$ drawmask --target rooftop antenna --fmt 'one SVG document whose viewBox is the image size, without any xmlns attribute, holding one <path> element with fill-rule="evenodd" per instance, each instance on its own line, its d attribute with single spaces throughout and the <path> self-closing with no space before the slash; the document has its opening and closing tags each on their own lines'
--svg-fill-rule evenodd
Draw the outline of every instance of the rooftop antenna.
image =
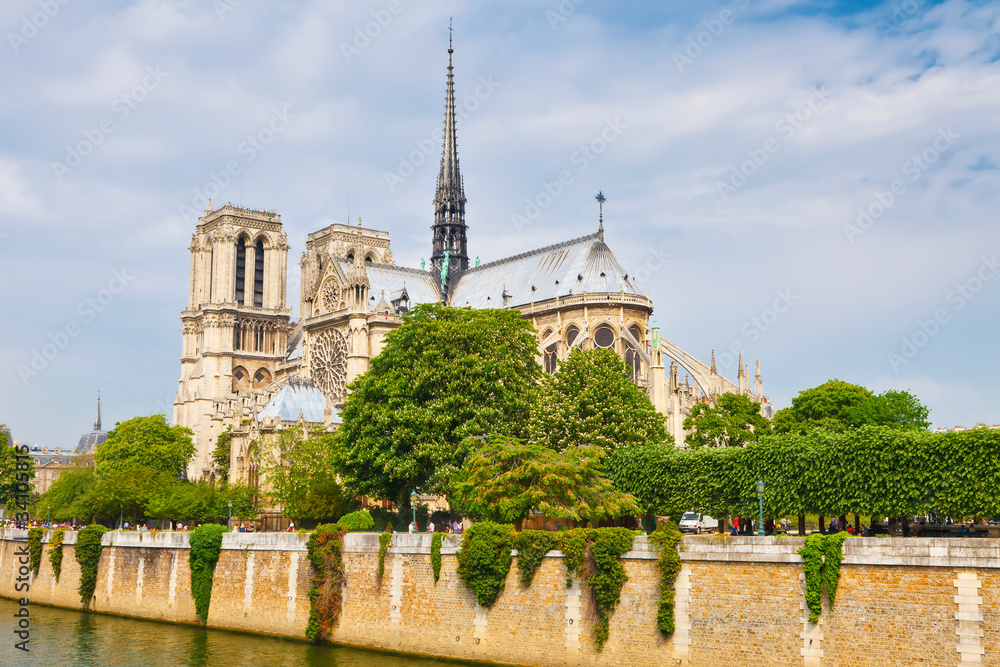
<svg viewBox="0 0 1000 667">
<path fill-rule="evenodd" d="M 601 190 L 595 198 L 599 203 L 599 232 L 601 240 L 603 241 L 604 228 L 603 225 L 603 204 L 606 200 L 606 198 Z"/>
</svg>

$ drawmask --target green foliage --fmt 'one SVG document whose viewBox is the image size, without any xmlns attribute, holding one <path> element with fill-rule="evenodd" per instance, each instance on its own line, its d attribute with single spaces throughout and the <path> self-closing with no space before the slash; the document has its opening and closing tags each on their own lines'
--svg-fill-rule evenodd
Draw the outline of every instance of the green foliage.
<svg viewBox="0 0 1000 667">
<path fill-rule="evenodd" d="M 172 474 L 163 471 L 138 468 L 108 470 L 104 475 L 98 475 L 92 487 L 76 499 L 66 512 L 75 517 L 103 519 L 117 523 L 122 514 L 126 520 L 135 521 L 146 513 L 146 509 L 153 497 L 175 483 Z"/>
<path fill-rule="evenodd" d="M 28 532 L 29 562 L 30 569 L 37 578 L 41 561 L 43 547 L 42 546 L 42 541 L 44 529 L 40 527 L 31 527 Z"/>
<path fill-rule="evenodd" d="M 212 453 L 212 459 L 215 466 L 222 476 L 224 480 L 228 480 L 229 473 L 231 465 L 231 450 L 232 426 L 230 425 L 218 436 L 216 445 Z"/>
<path fill-rule="evenodd" d="M 96 587 L 98 566 L 102 547 L 101 540 L 107 529 L 99 524 L 91 524 L 82 529 L 78 534 L 75 546 L 75 556 L 81 571 L 79 588 L 78 590 L 82 604 L 86 607 L 89 603 Z"/>
<path fill-rule="evenodd" d="M 561 548 L 564 554 L 564 565 L 566 569 L 566 588 L 572 587 L 574 578 L 582 575 L 585 562 L 587 545 L 588 533 L 587 529 L 577 528 L 561 533 Z"/>
<path fill-rule="evenodd" d="M 614 611 L 620 599 L 621 590 L 628 579 L 620 560 L 621 555 L 630 550 L 633 543 L 634 531 L 624 528 L 600 528 L 589 531 L 589 549 L 593 563 L 593 574 L 587 578 L 587 583 L 593 593 L 596 604 L 597 620 L 595 627 L 595 641 L 597 649 L 601 650 L 608 637 L 610 616 Z"/>
<path fill-rule="evenodd" d="M 757 442 L 761 435 L 771 432 L 771 422 L 760 413 L 760 404 L 748 396 L 724 392 L 719 398 L 716 406 L 705 403 L 695 404 L 690 411 L 690 416 L 684 420 L 683 427 L 693 431 L 686 436 L 685 442 L 692 448 L 708 446 L 717 446 L 740 447 L 750 442 Z"/>
<path fill-rule="evenodd" d="M 607 450 L 672 441 L 665 428 L 665 416 L 657 412 L 648 397 L 631 379 L 626 366 L 615 352 L 605 349 L 582 351 L 575 348 L 554 373 L 543 376 L 539 398 L 535 405 L 530 426 L 531 441 L 558 450 L 576 446 L 596 445 Z"/>
<path fill-rule="evenodd" d="M 432 537 L 431 552 L 431 557 L 434 581 L 435 585 L 439 581 L 442 561 L 441 560 L 441 549 L 444 533 L 439 532 L 435 532 Z"/>
<path fill-rule="evenodd" d="M 926 429 L 931 425 L 928 420 L 929 409 L 925 406 L 913 395 L 908 392 L 889 390 L 879 395 L 871 397 L 850 411 L 849 418 L 852 426 L 857 427 L 868 424 L 889 426 L 896 428 L 911 428 Z"/>
<path fill-rule="evenodd" d="M 215 568 L 220 554 L 223 533 L 230 532 L 227 527 L 215 524 L 205 524 L 195 529 L 190 536 L 189 563 L 190 567 L 192 595 L 195 601 L 196 611 L 203 624 L 207 623 Z"/>
<path fill-rule="evenodd" d="M 195 452 L 195 447 L 191 439 L 192 431 L 188 428 L 168 425 L 164 415 L 159 414 L 145 417 L 136 417 L 116 425 L 108 434 L 107 440 L 98 447 L 95 455 L 97 476 L 103 477 L 113 472 L 135 469 L 163 472 L 174 478 L 181 478 Z"/>
<path fill-rule="evenodd" d="M 83 496 L 96 485 L 97 480 L 93 465 L 88 465 L 71 467 L 64 470 L 41 497 L 40 502 L 44 505 L 51 505 L 51 516 L 58 521 L 66 521 L 76 517 L 70 510 L 75 501 Z M 79 516 L 93 516 L 85 513 Z"/>
<path fill-rule="evenodd" d="M 49 542 L 49 557 L 56 582 L 58 582 L 61 572 L 61 565 L 63 557 L 63 550 L 64 528 L 58 528 L 54 530 Z"/>
<path fill-rule="evenodd" d="M 760 478 L 765 482 L 764 513 L 767 518 L 802 514 L 890 516 L 925 514 L 933 511 L 958 520 L 1000 515 L 1000 431 L 982 428 L 956 433 L 932 433 L 919 429 L 901 429 L 884 426 L 865 426 L 836 432 L 813 428 L 807 435 L 787 434 L 766 436 L 741 448 L 704 448 L 693 450 L 672 450 L 668 448 L 634 448 L 612 454 L 607 467 L 613 482 L 621 491 L 633 494 L 644 511 L 677 516 L 688 509 L 713 516 L 756 516 L 758 499 L 754 483 Z"/>
<path fill-rule="evenodd" d="M 18 483 L 29 485 L 34 476 L 34 461 L 30 457 L 18 459 L 16 450 L 11 446 L 5 433 L 0 432 L 0 507 L 16 503 L 24 494 L 18 492 Z M 26 512 L 27 507 L 22 503 L 18 503 L 14 513 Z"/>
<path fill-rule="evenodd" d="M 338 472 L 335 467 L 333 435 L 305 438 L 301 426 L 282 431 L 275 448 L 269 450 L 263 461 L 264 473 L 271 491 L 270 495 L 273 501 L 284 506 L 284 514 L 298 521 L 309 520 L 323 520 L 331 522 L 357 508 L 358 503 L 351 497 L 345 494 L 338 480 Z"/>
<path fill-rule="evenodd" d="M 915 396 L 907 392 L 889 390 L 877 396 L 864 387 L 837 380 L 831 380 L 817 387 L 805 390 L 792 400 L 792 407 L 777 411 L 774 420 L 774 430 L 780 433 L 796 433 L 804 435 L 817 427 L 836 432 L 865 426 L 884 426 L 900 429 L 926 429 L 929 425 L 928 419 L 929 411 Z"/>
<path fill-rule="evenodd" d="M 305 634 L 310 641 L 317 642 L 329 633 L 339 619 L 342 607 L 342 595 L 341 590 L 344 579 L 344 570 L 342 554 L 344 527 L 338 524 L 325 524 L 320 526 L 311 534 L 307 544 L 307 553 L 314 570 L 309 596 L 310 604 L 310 613 Z"/>
<path fill-rule="evenodd" d="M 524 437 L 541 370 L 536 360 L 537 340 L 530 323 L 520 317 L 519 311 L 495 309 L 478 310 L 451 308 L 435 304 L 420 304 L 407 315 L 402 326 L 386 335 L 384 350 L 371 361 L 369 370 L 352 383 L 341 417 L 343 422 L 336 434 L 336 460 L 345 485 L 353 494 L 397 500 L 403 505 L 412 488 L 449 494 L 451 477 L 463 465 L 468 451 L 460 444 L 469 436 L 487 436 L 493 433 Z"/>
<path fill-rule="evenodd" d="M 474 525 L 463 533 L 461 549 L 457 555 L 458 565 L 457 574 L 467 585 L 475 591 L 478 604 L 484 607 L 489 607 L 496 601 L 503 589 L 506 577 L 512 562 L 511 551 L 514 539 L 513 525 L 482 522 Z"/>
<path fill-rule="evenodd" d="M 560 452 L 541 444 L 529 443 L 506 436 L 494 436 L 481 443 L 470 438 L 466 447 L 474 450 L 467 460 L 464 469 L 455 476 L 452 498 L 465 515 L 493 521 L 520 524 L 536 507 L 549 519 L 559 518 L 596 522 L 609 518 L 636 515 L 639 510 L 632 497 L 617 491 L 604 475 L 603 461 L 606 456 L 605 450 L 596 446 L 571 446 Z"/>
<path fill-rule="evenodd" d="M 848 535 L 845 531 L 831 535 L 813 534 L 806 537 L 805 546 L 798 550 L 804 561 L 804 568 L 806 583 L 806 603 L 810 610 L 809 623 L 816 623 L 822 612 L 822 587 L 826 586 L 831 612 L 834 608 L 837 588 L 839 583 L 841 562 L 843 558 L 842 547 Z"/>
<path fill-rule="evenodd" d="M 360 510 L 342 516 L 336 523 L 345 529 L 344 530 L 349 532 L 366 531 L 371 529 L 374 525 L 374 521 L 368 510 Z"/>
<path fill-rule="evenodd" d="M 683 536 L 673 522 L 661 522 L 648 537 L 660 555 L 657 564 L 660 574 L 660 597 L 658 602 L 657 627 L 664 636 L 672 634 L 675 628 L 674 608 L 675 588 L 676 578 L 681 569 L 682 564 L 678 548 Z"/>
<path fill-rule="evenodd" d="M 562 542 L 561 535 L 555 532 L 540 530 L 526 530 L 518 533 L 514 540 L 513 546 L 517 551 L 517 561 L 521 585 L 525 588 L 530 587 L 535 573 L 545 555 L 552 550 L 559 549 Z"/>
<path fill-rule="evenodd" d="M 378 580 L 381 581 L 384 575 L 385 557 L 388 550 L 391 546 L 391 542 L 393 535 L 391 523 L 387 523 L 385 529 L 379 536 Z"/>
</svg>

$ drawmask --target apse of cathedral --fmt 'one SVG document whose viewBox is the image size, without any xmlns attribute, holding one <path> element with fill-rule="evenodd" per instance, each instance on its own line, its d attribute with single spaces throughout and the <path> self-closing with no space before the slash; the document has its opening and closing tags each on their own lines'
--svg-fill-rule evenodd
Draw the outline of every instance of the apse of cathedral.
<svg viewBox="0 0 1000 667">
<path fill-rule="evenodd" d="M 668 429 L 679 445 L 684 442 L 683 420 L 696 402 L 713 402 L 724 392 L 752 395 L 769 417 L 770 405 L 763 393 L 759 362 L 752 387 L 741 357 L 736 384 L 718 374 L 713 356 L 708 366 L 661 336 L 652 316 L 654 306 L 604 242 L 603 194 L 598 194 L 597 230 L 578 238 L 492 262 L 470 265 L 465 209 L 466 201 L 457 148 L 452 49 L 449 43 L 443 149 L 433 206 L 430 265 L 412 268 L 395 265 L 388 233 L 356 225 L 334 224 L 308 235 L 301 261 L 300 321 L 294 323 L 286 301 L 288 243 L 279 214 L 233 206 L 207 207 L 192 236 L 189 305 L 182 313 L 182 372 L 174 408 L 174 423 L 192 428 L 197 452 L 188 474 L 192 478 L 222 476 L 254 483 L 260 459 L 254 450 L 268 435 L 294 423 L 313 430 L 333 430 L 349 383 L 368 369 L 369 361 L 380 353 L 386 333 L 402 325 L 406 311 L 421 303 L 442 303 L 456 307 L 517 309 L 538 330 L 539 362 L 550 373 L 575 349 L 610 348 L 622 357 L 634 381 L 647 392 L 656 408 L 668 417 Z M 229 471 L 213 470 L 211 453 L 224 430 L 231 429 L 232 463 Z"/>
</svg>

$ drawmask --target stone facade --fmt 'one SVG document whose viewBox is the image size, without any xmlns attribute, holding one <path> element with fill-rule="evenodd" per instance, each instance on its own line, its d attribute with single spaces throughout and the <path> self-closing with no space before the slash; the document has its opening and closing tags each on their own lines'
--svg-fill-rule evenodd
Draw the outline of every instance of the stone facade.
<svg viewBox="0 0 1000 667">
<path fill-rule="evenodd" d="M 579 582 L 567 589 L 561 554 L 554 550 L 543 561 L 530 588 L 521 588 L 515 559 L 503 593 L 491 609 L 478 608 L 473 593 L 456 577 L 455 537 L 444 540 L 440 582 L 433 583 L 429 535 L 397 535 L 387 556 L 384 578 L 377 578 L 377 534 L 349 534 L 343 555 L 346 575 L 341 619 L 329 639 L 347 645 L 417 654 L 516 665 L 679 665 L 697 667 L 760 665 L 1000 665 L 1000 539 L 851 538 L 847 542 L 835 610 L 825 600 L 819 625 L 806 622 L 799 538 L 749 538 L 685 537 L 681 553 L 683 567 L 675 588 L 676 632 L 666 639 L 655 629 L 659 574 L 645 538 L 639 537 L 622 561 L 629 578 L 610 624 L 610 638 L 600 653 L 593 646 L 594 609 L 589 589 Z M 302 639 L 308 618 L 311 568 L 305 554 L 305 537 L 292 533 L 226 534 L 214 580 L 208 626 Z M 186 533 L 111 533 L 106 534 L 91 611 L 185 623 L 198 623 L 190 590 Z M 79 569 L 73 554 L 76 533 L 66 532 L 61 579 L 56 583 L 46 556 L 28 594 L 32 602 L 79 609 Z M 0 596 L 22 598 L 13 588 L 18 566 L 15 549 L 26 544 L 26 530 L 0 532 Z"/>
</svg>

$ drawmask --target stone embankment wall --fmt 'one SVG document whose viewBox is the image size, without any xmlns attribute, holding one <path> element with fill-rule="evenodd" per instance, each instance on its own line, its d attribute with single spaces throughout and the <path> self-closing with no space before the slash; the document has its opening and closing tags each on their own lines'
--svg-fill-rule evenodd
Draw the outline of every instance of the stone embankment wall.
<svg viewBox="0 0 1000 667">
<path fill-rule="evenodd" d="M 666 639 L 655 629 L 659 574 L 647 541 L 641 537 L 623 559 L 628 578 L 603 652 L 593 646 L 594 605 L 586 585 L 567 586 L 560 552 L 545 557 L 530 588 L 521 588 L 515 560 L 500 599 L 490 610 L 477 607 L 473 593 L 455 576 L 457 541 L 445 539 L 440 582 L 433 583 L 429 535 L 397 535 L 387 557 L 383 579 L 377 579 L 378 536 L 352 533 L 346 537 L 344 607 L 332 641 L 364 647 L 516 665 L 679 665 L 702 666 L 977 664 L 1000 666 L 1000 539 L 900 539 L 852 538 L 847 540 L 835 610 L 826 604 L 818 625 L 807 622 L 799 538 L 685 537 L 675 595 L 677 631 Z M 285 533 L 241 534 L 226 534 L 214 582 L 208 626 L 304 639 L 311 571 L 303 536 Z M 197 623 L 190 587 L 187 533 L 148 534 L 107 532 L 90 610 L 181 623 Z M 61 579 L 56 583 L 46 554 L 28 595 L 33 602 L 79 609 L 79 568 L 74 556 L 75 533 L 66 532 Z M 26 545 L 26 531 L 0 531 L 0 596 L 23 597 L 14 589 L 19 565 L 15 550 Z"/>
</svg>

